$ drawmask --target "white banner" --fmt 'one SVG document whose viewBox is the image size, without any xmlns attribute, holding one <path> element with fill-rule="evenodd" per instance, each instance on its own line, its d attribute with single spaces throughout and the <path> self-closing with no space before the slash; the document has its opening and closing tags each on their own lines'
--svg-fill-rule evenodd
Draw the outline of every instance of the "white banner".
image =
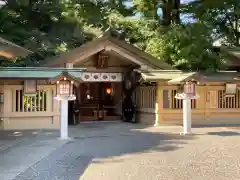
<svg viewBox="0 0 240 180">
<path fill-rule="evenodd" d="M 90 82 L 121 82 L 122 80 L 122 73 L 96 73 L 82 72 L 81 74 L 81 78 L 83 81 Z"/>
</svg>

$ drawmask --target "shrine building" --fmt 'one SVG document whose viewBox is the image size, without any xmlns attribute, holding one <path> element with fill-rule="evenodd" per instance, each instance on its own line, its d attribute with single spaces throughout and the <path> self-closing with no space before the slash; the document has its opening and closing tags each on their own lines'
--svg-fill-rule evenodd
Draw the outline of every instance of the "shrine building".
<svg viewBox="0 0 240 180">
<path fill-rule="evenodd" d="M 240 66 L 240 58 L 238 59 L 240 53 L 233 52 L 233 56 L 239 60 L 232 64 L 230 71 L 222 71 L 211 73 L 183 72 L 174 68 L 162 61 L 142 51 L 128 43 L 112 37 L 102 37 L 85 44 L 79 47 L 48 60 L 40 67 L 1 67 L 0 74 L 0 129 L 8 130 L 11 129 L 60 129 L 61 110 L 68 114 L 68 124 L 80 124 L 85 122 L 100 121 L 122 121 L 124 117 L 122 106 L 125 95 L 131 97 L 132 102 L 136 105 L 136 112 L 133 118 L 138 122 L 149 125 L 182 125 L 183 121 L 182 113 L 183 103 L 181 99 L 174 98 L 178 92 L 182 92 L 184 84 L 190 81 L 194 81 L 198 82 L 196 86 L 196 93 L 200 98 L 191 100 L 192 116 L 192 125 L 219 125 L 240 124 L 240 74 L 237 70 Z M 74 117 L 74 101 L 68 101 L 66 108 L 60 108 L 60 102 L 56 99 L 63 94 L 70 94 L 75 96 L 75 101 L 79 106 L 79 113 L 77 117 Z M 17 56 L 13 53 L 19 51 L 9 51 L 8 56 Z M 0 46 L 0 50 L 6 54 L 7 51 L 2 50 L 4 46 Z M 23 54 L 28 52 L 22 49 Z"/>
</svg>

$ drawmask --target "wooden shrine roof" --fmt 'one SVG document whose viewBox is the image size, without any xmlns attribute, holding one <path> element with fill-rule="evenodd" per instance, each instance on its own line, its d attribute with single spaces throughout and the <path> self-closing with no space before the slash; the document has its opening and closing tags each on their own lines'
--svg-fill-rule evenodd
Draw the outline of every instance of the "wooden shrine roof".
<svg viewBox="0 0 240 180">
<path fill-rule="evenodd" d="M 230 71 L 221 71 L 209 73 L 205 72 L 199 73 L 201 72 L 193 72 L 173 71 L 167 71 L 159 70 L 157 71 L 141 72 L 141 74 L 144 80 L 147 81 L 157 82 L 158 81 L 166 81 L 170 84 L 182 84 L 189 80 L 193 80 L 191 79 L 201 82 L 199 83 L 214 82 L 224 82 L 228 83 L 232 82 L 237 83 L 235 82 L 240 82 L 240 72 Z"/>
<path fill-rule="evenodd" d="M 13 59 L 17 57 L 24 57 L 32 53 L 33 53 L 33 52 L 20 46 L 5 39 L 0 37 L 0 56 L 3 56 L 9 59 Z"/>
<path fill-rule="evenodd" d="M 66 71 L 72 76 L 76 77 L 76 78 L 80 77 L 80 73 L 78 73 L 84 70 L 85 69 L 74 68 L 76 69 L 67 69 L 67 70 L 64 68 L 48 68 L 30 67 L 11 67 L 3 68 L 4 67 L 0 68 L 0 79 L 44 79 L 53 78 L 60 75 L 65 71 Z"/>
<path fill-rule="evenodd" d="M 110 36 L 104 36 L 102 37 L 94 40 L 74 49 L 69 51 L 70 52 L 63 53 L 57 56 L 52 59 L 47 60 L 46 64 L 43 66 L 56 67 L 54 66 L 59 66 L 59 64 L 69 63 L 73 63 L 73 64 L 83 58 L 85 58 L 89 56 L 104 50 L 108 51 L 110 46 L 110 50 L 114 51 L 114 48 L 117 49 L 128 56 L 140 61 L 143 65 L 146 65 L 154 69 L 175 69 L 170 65 L 166 63 L 162 60 L 162 61 L 145 52 L 144 52 L 130 44 L 126 42 Z"/>
</svg>

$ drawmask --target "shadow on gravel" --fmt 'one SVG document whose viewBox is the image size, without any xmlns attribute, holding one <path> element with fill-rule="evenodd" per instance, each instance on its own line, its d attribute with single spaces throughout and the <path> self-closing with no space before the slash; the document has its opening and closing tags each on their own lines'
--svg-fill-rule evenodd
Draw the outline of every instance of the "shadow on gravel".
<svg viewBox="0 0 240 180">
<path fill-rule="evenodd" d="M 206 134 L 210 135 L 214 135 L 226 137 L 231 136 L 240 136 L 240 133 L 232 131 L 222 131 L 218 132 L 210 132 Z"/>
<path fill-rule="evenodd" d="M 148 153 L 156 151 L 161 152 L 173 151 L 183 147 L 189 140 L 193 140 L 197 138 L 196 136 L 183 136 L 152 131 L 145 126 L 123 123 L 115 124 L 90 124 L 82 126 L 79 128 L 70 128 L 70 133 L 74 134 L 74 139 L 68 142 L 60 148 L 56 150 L 42 160 L 36 163 L 36 164 L 17 176 L 14 180 L 38 180 L 36 179 L 53 180 L 57 179 L 60 180 L 66 179 L 71 180 L 77 180 L 82 176 L 84 172 L 91 163 L 101 163 L 100 159 L 118 157 L 124 155 L 128 155 L 142 153 Z M 54 133 L 48 138 L 57 137 L 56 132 Z"/>
<path fill-rule="evenodd" d="M 211 127 L 221 127 L 226 128 L 224 127 L 229 128 L 240 128 L 240 125 L 238 124 L 218 124 L 220 125 L 216 124 L 212 124 L 214 125 L 208 124 L 204 125 L 195 125 L 191 126 L 194 128 L 198 128 Z"/>
</svg>

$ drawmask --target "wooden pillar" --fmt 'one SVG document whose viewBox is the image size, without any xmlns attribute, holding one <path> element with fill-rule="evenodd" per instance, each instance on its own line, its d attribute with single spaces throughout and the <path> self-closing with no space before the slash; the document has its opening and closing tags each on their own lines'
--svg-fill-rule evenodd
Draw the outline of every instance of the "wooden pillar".
<svg viewBox="0 0 240 180">
<path fill-rule="evenodd" d="M 13 109 L 12 106 L 13 103 L 15 103 L 15 99 L 12 99 L 12 91 L 14 90 L 7 85 L 4 85 L 3 87 L 4 99 L 3 110 L 3 114 L 4 118 L 3 119 L 3 123 L 4 129 L 8 129 L 8 127 L 10 123 L 10 121 L 9 116 Z"/>
<path fill-rule="evenodd" d="M 78 101 L 80 107 L 81 103 L 81 97 L 82 99 L 81 94 L 81 85 L 83 84 L 77 84 L 79 85 L 75 87 L 76 89 L 75 88 L 76 101 Z M 76 116 L 73 117 L 76 118 L 75 121 L 76 124 L 79 124 L 80 123 L 81 115 L 81 109 L 78 115 L 79 116 L 74 117 Z"/>
<path fill-rule="evenodd" d="M 4 104 L 0 104 L 0 129 L 3 129 L 4 127 L 3 119 L 4 113 L 3 115 L 4 111 Z M 0 86 L 0 93 L 4 93 L 4 86 Z M 4 102 L 4 99 L 3 100 Z"/>
<path fill-rule="evenodd" d="M 161 122 L 163 119 L 163 114 L 162 116 L 163 110 L 163 85 L 159 83 L 157 83 L 156 88 L 156 95 L 155 110 L 155 122 L 154 126 L 159 126 Z"/>
<path fill-rule="evenodd" d="M 47 105 L 46 110 L 48 112 L 53 112 L 53 104 L 52 106 L 53 100 L 53 95 L 52 90 L 53 89 L 49 88 L 47 89 L 46 90 L 46 98 L 47 96 L 46 101 L 47 101 L 46 104 Z"/>
</svg>

